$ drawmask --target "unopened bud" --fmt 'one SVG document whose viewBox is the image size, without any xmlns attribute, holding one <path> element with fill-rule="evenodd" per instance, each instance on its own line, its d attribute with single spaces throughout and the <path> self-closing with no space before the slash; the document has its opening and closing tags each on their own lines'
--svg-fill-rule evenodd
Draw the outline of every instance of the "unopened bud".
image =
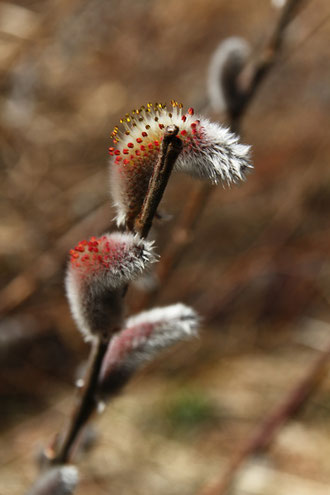
<svg viewBox="0 0 330 495">
<path fill-rule="evenodd" d="M 197 334 L 199 319 L 195 311 L 189 307 L 179 303 L 174 305 L 158 308 L 143 312 L 128 319 L 123 330 L 113 337 L 106 353 L 101 370 L 99 381 L 99 394 L 106 398 L 118 392 L 126 383 L 139 367 L 158 356 L 160 351 L 180 341 L 189 339 Z"/>
<path fill-rule="evenodd" d="M 148 265 L 156 260 L 153 250 L 153 244 L 132 233 L 117 233 L 105 234 L 98 238 L 93 237 L 88 241 L 81 241 L 75 248 L 70 251 L 70 259 L 66 279 L 66 290 L 73 317 L 86 340 L 90 340 L 93 334 L 108 336 L 116 329 L 121 326 L 123 315 L 123 293 L 128 282 L 137 278 Z"/>
</svg>

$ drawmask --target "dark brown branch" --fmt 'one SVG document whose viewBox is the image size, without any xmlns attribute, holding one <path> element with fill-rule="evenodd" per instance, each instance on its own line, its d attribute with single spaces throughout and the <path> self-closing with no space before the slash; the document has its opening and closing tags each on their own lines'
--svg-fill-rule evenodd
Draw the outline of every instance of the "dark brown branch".
<svg viewBox="0 0 330 495">
<path fill-rule="evenodd" d="M 161 152 L 157 163 L 155 167 L 149 183 L 149 188 L 148 193 L 142 206 L 141 213 L 137 218 L 134 225 L 135 231 L 145 238 L 148 234 L 152 224 L 152 221 L 157 211 L 158 206 L 161 200 L 166 187 L 175 162 L 182 148 L 182 142 L 177 136 L 179 129 L 176 125 L 167 127 L 163 140 Z"/>
<path fill-rule="evenodd" d="M 90 356 L 90 361 L 88 365 L 86 376 L 79 403 L 74 411 L 68 428 L 61 443 L 61 444 L 58 454 L 54 453 L 54 457 L 49 459 L 52 464 L 64 464 L 69 460 L 72 449 L 76 439 L 90 417 L 97 407 L 97 402 L 95 396 L 95 391 L 100 370 L 105 353 L 109 342 L 99 337 L 97 337 L 93 343 Z"/>
</svg>

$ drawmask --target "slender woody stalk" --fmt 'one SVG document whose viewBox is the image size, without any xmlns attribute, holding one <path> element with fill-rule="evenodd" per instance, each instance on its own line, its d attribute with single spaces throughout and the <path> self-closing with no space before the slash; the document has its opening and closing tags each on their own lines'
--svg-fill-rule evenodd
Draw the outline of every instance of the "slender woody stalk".
<svg viewBox="0 0 330 495">
<path fill-rule="evenodd" d="M 70 455 L 76 439 L 97 406 L 97 402 L 95 398 L 95 390 L 100 370 L 104 356 L 108 346 L 108 341 L 103 339 L 102 337 L 96 336 L 92 344 L 88 367 L 79 403 L 74 411 L 68 428 L 65 434 L 59 451 L 54 458 L 50 460 L 52 464 L 64 464 L 69 461 Z"/>
<path fill-rule="evenodd" d="M 97 407 L 97 399 L 95 394 L 97 382 L 104 356 L 108 346 L 110 339 L 105 339 L 97 335 L 93 342 L 87 371 L 79 402 L 74 411 L 68 428 L 57 452 L 53 449 L 49 449 L 47 457 L 50 464 L 64 464 L 68 462 L 72 453 L 73 448 L 77 439 L 83 428 Z M 175 162 L 182 148 L 182 142 L 177 136 L 179 130 L 177 126 L 168 126 L 165 131 L 160 154 L 149 183 L 148 191 L 140 213 L 133 223 L 127 226 L 128 230 L 138 232 L 142 237 L 146 238 L 152 225 L 152 222 L 166 187 Z M 108 334 L 111 335 L 120 329 L 114 329 Z"/>
<path fill-rule="evenodd" d="M 134 225 L 135 231 L 139 233 L 143 238 L 147 237 L 151 227 L 153 218 L 156 212 L 166 187 L 175 162 L 182 148 L 182 141 L 177 136 L 179 129 L 176 125 L 166 127 L 166 132 L 164 136 L 161 153 L 150 180 L 149 185 L 148 193 L 142 206 L 141 212 L 135 221 Z"/>
</svg>

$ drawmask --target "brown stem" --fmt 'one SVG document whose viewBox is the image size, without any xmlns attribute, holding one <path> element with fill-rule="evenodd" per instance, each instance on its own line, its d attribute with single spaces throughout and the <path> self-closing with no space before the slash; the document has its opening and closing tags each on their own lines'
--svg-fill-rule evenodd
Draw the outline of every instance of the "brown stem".
<svg viewBox="0 0 330 495">
<path fill-rule="evenodd" d="M 103 359 L 109 343 L 109 339 L 104 339 L 100 337 L 96 337 L 92 346 L 88 367 L 84 384 L 79 402 L 73 414 L 68 428 L 65 433 L 57 453 L 50 449 L 47 457 L 51 464 L 62 464 L 68 462 L 74 445 L 79 435 L 86 423 L 97 407 L 97 400 L 96 395 L 97 383 Z M 177 136 L 179 130 L 177 126 L 168 126 L 165 132 L 161 149 L 158 160 L 154 168 L 152 176 L 150 180 L 147 194 L 139 215 L 135 221 L 134 230 L 144 237 L 148 235 L 150 229 L 159 204 L 161 200 L 175 162 L 182 148 L 182 142 Z M 108 333 L 112 335 L 114 331 Z"/>
<path fill-rule="evenodd" d="M 149 183 L 148 193 L 142 206 L 140 215 L 136 218 L 134 226 L 135 231 L 139 233 L 143 238 L 147 237 L 151 227 L 153 219 L 166 187 L 175 162 L 182 148 L 182 142 L 177 136 L 179 129 L 176 125 L 167 127 L 164 136 L 160 154 Z"/>
<path fill-rule="evenodd" d="M 282 11 L 281 15 L 273 33 L 268 43 L 262 53 L 258 61 L 251 68 L 251 64 L 247 64 L 242 70 L 237 79 L 236 84 L 241 87 L 241 91 L 239 101 L 239 105 L 236 106 L 234 113 L 230 115 L 231 123 L 231 127 L 234 132 L 239 132 L 239 125 L 241 120 L 259 87 L 277 60 L 283 45 L 285 31 L 288 26 L 295 18 L 308 0 L 288 0 Z"/>
<path fill-rule="evenodd" d="M 68 428 L 61 443 L 58 453 L 51 459 L 49 459 L 52 464 L 62 464 L 68 462 L 74 443 L 79 434 L 94 411 L 97 405 L 95 397 L 95 391 L 100 370 L 105 353 L 109 342 L 100 337 L 96 337 L 93 342 L 88 366 L 83 388 L 81 393 L 80 400 L 73 414 Z"/>
</svg>

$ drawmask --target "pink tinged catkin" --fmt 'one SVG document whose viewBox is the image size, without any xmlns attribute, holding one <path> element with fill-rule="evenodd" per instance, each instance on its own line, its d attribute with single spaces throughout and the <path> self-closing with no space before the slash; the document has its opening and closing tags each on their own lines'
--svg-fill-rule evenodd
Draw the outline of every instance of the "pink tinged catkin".
<svg viewBox="0 0 330 495">
<path fill-rule="evenodd" d="M 44 473 L 37 481 L 35 484 L 27 494 L 28 495 L 71 495 L 73 494 L 78 483 L 78 471 L 76 467 L 66 465 L 68 466 L 60 466 L 52 468 Z"/>
<path fill-rule="evenodd" d="M 199 320 L 197 313 L 191 308 L 183 304 L 179 303 L 171 306 L 157 308 L 143 312 L 128 319 L 123 330 L 113 337 L 110 343 L 102 365 L 99 381 L 99 395 L 105 399 L 119 391 L 136 371 L 147 362 L 155 358 L 161 350 L 165 349 L 178 342 L 189 339 L 197 335 Z"/>
<path fill-rule="evenodd" d="M 93 237 L 88 241 L 81 241 L 75 248 L 70 251 L 70 258 L 66 278 L 66 291 L 72 315 L 78 327 L 87 341 L 92 339 L 93 335 L 101 335 L 108 336 L 121 326 L 123 317 L 123 293 L 126 287 L 127 283 L 137 278 L 149 264 L 157 261 L 153 249 L 153 243 L 143 240 L 136 234 L 115 232 L 110 234 L 105 234 L 99 238 Z"/>
<path fill-rule="evenodd" d="M 148 188 L 149 180 L 158 158 L 163 137 L 167 126 L 176 125 L 179 129 L 178 137 L 182 140 L 183 148 L 175 163 L 175 170 L 187 173 L 195 177 L 208 180 L 215 184 L 222 182 L 229 184 L 243 180 L 248 169 L 252 168 L 250 161 L 250 147 L 239 142 L 239 138 L 227 129 L 202 117 L 195 116 L 192 108 L 183 114 L 182 105 L 172 100 L 169 110 L 164 104 L 151 104 L 134 111 L 121 120 L 122 130 L 116 127 L 112 133 L 114 146 L 109 148 L 109 153 L 111 157 L 110 168 L 110 184 L 112 196 L 116 210 L 116 218 L 118 226 L 124 224 L 128 216 L 135 218 L 139 213 Z"/>
</svg>

